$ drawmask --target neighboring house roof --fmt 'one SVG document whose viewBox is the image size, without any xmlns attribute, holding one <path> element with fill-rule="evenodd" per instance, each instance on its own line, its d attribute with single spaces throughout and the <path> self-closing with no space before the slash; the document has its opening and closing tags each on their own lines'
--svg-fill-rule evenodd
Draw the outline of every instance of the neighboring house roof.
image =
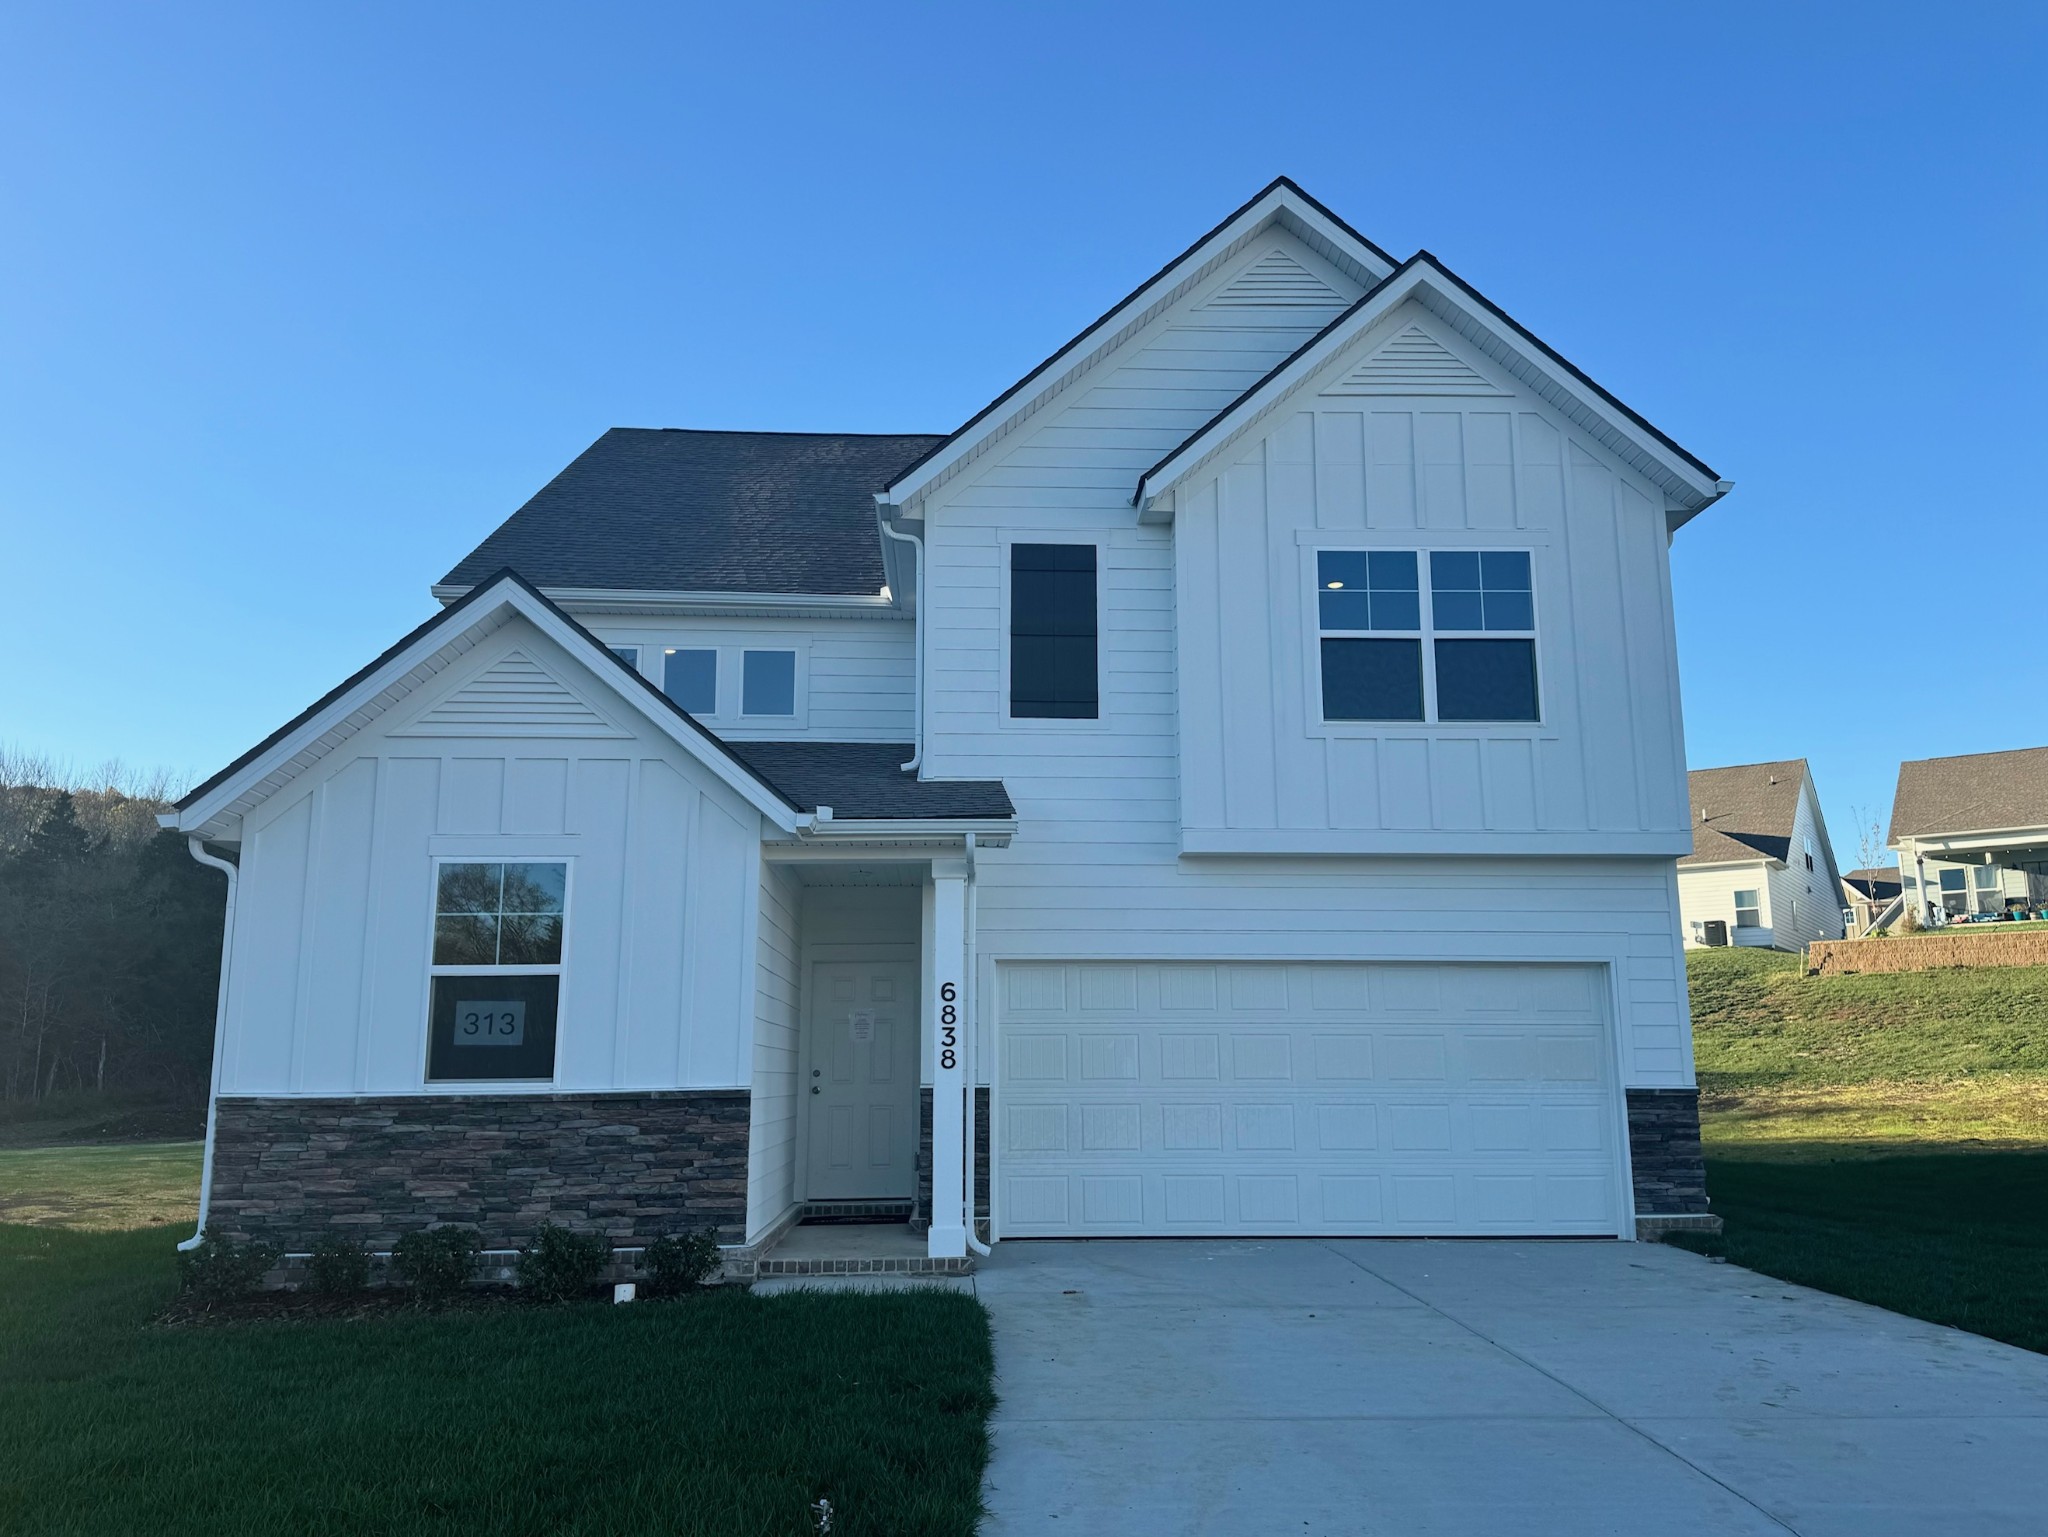
<svg viewBox="0 0 2048 1537">
<path fill-rule="evenodd" d="M 1888 843 L 1912 837 L 2048 828 L 2048 747 L 2034 748 L 1902 762 L 1895 794 Z"/>
<path fill-rule="evenodd" d="M 1899 895 L 1903 888 L 1900 871 L 1894 867 L 1874 867 L 1849 871 L 1842 876 L 1843 884 L 1867 898 L 1883 900 Z"/>
<path fill-rule="evenodd" d="M 1694 851 L 1678 860 L 1679 866 L 1770 859 L 1788 861 L 1801 791 L 1808 769 L 1802 759 L 1691 771 L 1688 776 Z"/>
<path fill-rule="evenodd" d="M 892 475 L 942 439 L 932 434 L 877 435 L 610 428 L 452 569 L 436 588 L 462 588 L 510 566 L 541 588 L 749 594 L 876 595 L 885 581 L 873 495 Z"/>
<path fill-rule="evenodd" d="M 1679 513 L 1674 528 L 1732 489 L 1712 468 L 1617 398 L 1424 250 L 1418 252 L 1358 299 L 1145 473 L 1134 492 L 1133 503 L 1143 509 L 1247 431 L 1337 354 L 1404 302 L 1413 300 L 1458 331 L 1494 361 L 1563 412 L 1567 418 L 1658 485 Z"/>
<path fill-rule="evenodd" d="M 730 744 L 731 750 L 802 811 L 814 814 L 820 806 L 830 806 L 834 819 L 1009 819 L 1016 813 L 1002 782 L 921 780 L 899 767 L 913 752 L 912 744 L 839 743 L 814 741 L 749 741 Z"/>
</svg>

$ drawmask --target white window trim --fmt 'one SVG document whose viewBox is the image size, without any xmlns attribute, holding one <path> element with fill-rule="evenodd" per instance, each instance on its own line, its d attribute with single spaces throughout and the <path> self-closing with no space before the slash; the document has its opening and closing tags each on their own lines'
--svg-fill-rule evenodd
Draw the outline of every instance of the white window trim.
<svg viewBox="0 0 2048 1537">
<path fill-rule="evenodd" d="M 553 1086 L 561 1081 L 563 1021 L 567 1011 L 570 941 L 569 919 L 575 902 L 576 858 L 562 853 L 533 853 L 515 846 L 508 853 L 494 850 L 432 855 L 428 889 L 426 927 L 427 980 L 420 1031 L 419 1064 L 420 1083 L 424 1092 L 461 1094 L 530 1093 L 536 1085 Z M 505 966 L 437 965 L 433 960 L 440 872 L 444 864 L 551 863 L 564 864 L 563 929 L 562 961 L 552 964 L 525 964 Z M 499 977 L 517 975 L 555 975 L 558 979 L 555 1031 L 555 1071 L 546 1078 L 512 1078 L 473 1080 L 430 1078 L 434 977 Z"/>
<path fill-rule="evenodd" d="M 1767 883 L 1756 888 L 1731 888 L 1731 900 L 1734 912 L 1733 928 L 1766 928 L 1770 926 L 1766 920 Z M 1757 899 L 1753 908 L 1745 908 L 1739 901 L 1742 890 L 1751 890 Z M 1758 921 L 1753 925 L 1745 925 L 1741 923 L 1742 912 L 1754 910 Z"/>
<path fill-rule="evenodd" d="M 999 729 L 1034 732 L 1079 730 L 1101 731 L 1109 728 L 1110 702 L 1107 665 L 1108 643 L 1107 603 L 1110 539 L 1106 534 L 1069 530 L 1031 531 L 1004 529 L 999 541 L 999 613 L 998 617 L 999 671 L 996 716 Z M 1013 717 L 1010 712 L 1012 578 L 1011 573 L 1011 550 L 1017 544 L 1091 545 L 1096 549 L 1096 658 L 1097 714 L 1094 719 L 1027 717 Z"/>
<path fill-rule="evenodd" d="M 1433 534 L 1423 543 L 1424 530 L 1406 530 L 1395 536 L 1365 540 L 1320 534 L 1301 538 L 1302 588 L 1307 592 L 1302 628 L 1306 644 L 1304 674 L 1308 692 L 1306 717 L 1311 736 L 1384 736 L 1406 733 L 1435 737 L 1464 733 L 1487 737 L 1544 735 L 1551 728 L 1546 689 L 1549 673 L 1544 653 L 1540 567 L 1546 551 L 1543 541 L 1504 542 L 1498 535 L 1452 541 Z M 1325 638 L 1416 639 L 1420 644 L 1423 678 L 1423 719 L 1372 721 L 1327 718 L 1324 713 L 1320 642 Z M 1538 714 L 1534 720 L 1510 721 L 1437 720 L 1435 640 L 1528 639 L 1534 652 Z M 1319 555 L 1324 552 L 1412 552 L 1417 556 L 1421 629 L 1417 631 L 1324 631 L 1320 619 Z M 1524 553 L 1530 556 L 1532 627 L 1529 631 L 1435 630 L 1429 556 L 1438 553 Z"/>
<path fill-rule="evenodd" d="M 642 674 L 665 694 L 666 656 L 681 651 L 712 651 L 715 655 L 714 709 L 709 712 L 690 712 L 695 720 L 722 733 L 753 733 L 759 736 L 780 737 L 809 730 L 811 637 L 786 633 L 767 633 L 757 636 L 726 630 L 699 635 L 670 634 L 642 642 Z M 749 715 L 744 713 L 744 652 L 777 651 L 794 655 L 794 713 L 779 715 Z M 632 644 L 636 642 L 622 640 L 606 644 Z"/>
</svg>

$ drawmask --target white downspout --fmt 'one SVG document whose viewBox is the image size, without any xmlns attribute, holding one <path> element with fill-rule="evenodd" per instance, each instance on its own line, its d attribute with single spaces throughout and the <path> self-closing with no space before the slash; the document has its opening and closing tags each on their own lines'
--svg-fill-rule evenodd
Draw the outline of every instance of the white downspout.
<svg viewBox="0 0 2048 1537">
<path fill-rule="evenodd" d="M 915 631 L 914 638 L 914 687 L 913 700 L 915 741 L 911 759 L 899 767 L 906 772 L 915 772 L 921 767 L 924 732 L 924 683 L 925 627 L 924 623 L 925 553 L 921 536 L 895 530 L 878 506 L 878 523 L 885 537 L 910 544 L 915 551 L 915 571 L 913 597 Z"/>
<path fill-rule="evenodd" d="M 188 851 L 197 862 L 223 871 L 227 880 L 222 948 L 200 1195 L 195 1235 L 177 1245 L 179 1251 L 190 1251 L 204 1239 L 209 1213 L 217 1127 L 217 1109 L 223 1065 L 225 1020 L 235 928 L 238 865 L 207 853 L 199 836 L 188 836 Z"/>
<path fill-rule="evenodd" d="M 976 1228 L 976 1141 L 978 1125 L 978 1063 L 981 1022 L 978 1006 L 978 893 L 976 835 L 970 832 L 965 835 L 967 874 L 965 905 L 965 956 L 963 978 L 967 1006 L 966 1105 L 965 1165 L 966 1243 L 971 1250 L 984 1257 L 991 1253 L 991 1246 L 980 1241 Z M 992 1182 L 991 1229 L 993 1234 L 993 1186 Z"/>
</svg>

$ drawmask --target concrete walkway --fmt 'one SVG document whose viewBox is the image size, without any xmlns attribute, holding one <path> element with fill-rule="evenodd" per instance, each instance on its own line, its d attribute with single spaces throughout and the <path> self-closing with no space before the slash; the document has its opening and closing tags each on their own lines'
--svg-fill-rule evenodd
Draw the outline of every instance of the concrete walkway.
<svg viewBox="0 0 2048 1537">
<path fill-rule="evenodd" d="M 994 1318 L 1000 1399 L 987 1490 L 991 1534 L 1260 1537 L 1461 1537 L 1766 1534 L 1812 1537 L 1970 1537 L 2048 1532 L 2048 1359 L 1650 1244 L 1298 1241 L 1008 1243 L 983 1263 L 973 1285 Z"/>
</svg>

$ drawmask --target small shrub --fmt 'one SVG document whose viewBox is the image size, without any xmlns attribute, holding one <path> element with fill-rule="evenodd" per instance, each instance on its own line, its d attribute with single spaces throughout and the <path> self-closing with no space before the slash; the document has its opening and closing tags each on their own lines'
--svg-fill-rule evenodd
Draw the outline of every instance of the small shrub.
<svg viewBox="0 0 2048 1537">
<path fill-rule="evenodd" d="M 533 1244 L 519 1256 L 516 1267 L 520 1287 L 533 1293 L 540 1301 L 559 1302 L 587 1294 L 611 1260 L 611 1245 L 602 1235 L 582 1235 L 544 1221 L 537 1231 Z"/>
<path fill-rule="evenodd" d="M 370 1256 L 360 1245 L 339 1234 L 331 1234 L 321 1238 L 314 1246 L 307 1260 L 308 1288 L 315 1293 L 332 1296 L 352 1294 L 367 1288 L 370 1274 Z"/>
<path fill-rule="evenodd" d="M 456 1296 L 471 1277 L 481 1246 L 480 1235 L 473 1227 L 445 1226 L 403 1234 L 393 1248 L 393 1266 L 400 1278 L 422 1302 L 441 1302 Z"/>
<path fill-rule="evenodd" d="M 208 1233 L 194 1249 L 177 1253 L 181 1293 L 208 1305 L 236 1300 L 255 1292 L 265 1274 L 280 1260 L 280 1251 L 272 1245 L 257 1243 L 242 1244 Z"/>
<path fill-rule="evenodd" d="M 677 1236 L 664 1237 L 649 1245 L 643 1253 L 641 1264 L 648 1291 L 655 1296 L 674 1296 L 696 1290 L 719 1271 L 722 1261 L 715 1234 L 709 1230 L 700 1230 Z"/>
</svg>

